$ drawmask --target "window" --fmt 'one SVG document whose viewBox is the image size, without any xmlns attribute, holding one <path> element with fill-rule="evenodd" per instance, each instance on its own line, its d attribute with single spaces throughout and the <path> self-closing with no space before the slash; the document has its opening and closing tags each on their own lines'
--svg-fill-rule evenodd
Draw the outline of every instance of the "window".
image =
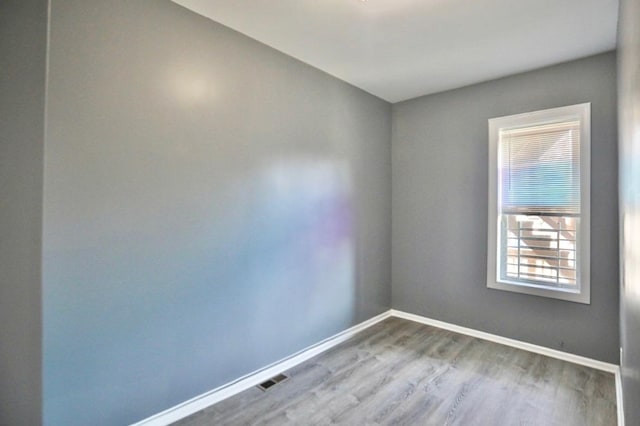
<svg viewBox="0 0 640 426">
<path fill-rule="evenodd" d="M 489 217 L 487 286 L 492 288 L 590 304 L 589 268 L 590 142 L 590 104 L 581 104 L 529 113 L 489 119 Z"/>
</svg>

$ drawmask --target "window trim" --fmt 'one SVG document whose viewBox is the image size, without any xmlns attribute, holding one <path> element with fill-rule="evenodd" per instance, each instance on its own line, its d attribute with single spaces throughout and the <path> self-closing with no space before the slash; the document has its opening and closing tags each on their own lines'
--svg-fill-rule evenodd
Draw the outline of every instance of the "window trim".
<svg viewBox="0 0 640 426">
<path fill-rule="evenodd" d="M 591 161 L 591 103 L 573 105 L 489 119 L 489 171 L 487 282 L 487 288 L 558 299 L 590 305 L 590 183 Z M 576 117 L 580 118 L 580 213 L 579 240 L 577 249 L 578 257 L 577 271 L 579 292 L 541 285 L 511 282 L 499 279 L 498 247 L 500 237 L 498 195 L 498 163 L 499 129 L 532 126 L 559 121 Z"/>
</svg>

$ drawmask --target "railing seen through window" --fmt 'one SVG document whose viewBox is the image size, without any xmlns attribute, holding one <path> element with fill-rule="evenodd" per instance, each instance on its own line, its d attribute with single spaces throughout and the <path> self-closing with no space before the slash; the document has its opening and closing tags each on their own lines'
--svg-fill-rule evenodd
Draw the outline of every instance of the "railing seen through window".
<svg viewBox="0 0 640 426">
<path fill-rule="evenodd" d="M 579 215 L 574 215 L 547 213 L 519 214 L 502 214 L 503 223 L 501 275 L 503 280 L 526 283 L 551 285 L 559 288 L 576 289 L 578 280 L 576 256 L 577 248 L 577 231 L 579 227 Z"/>
</svg>

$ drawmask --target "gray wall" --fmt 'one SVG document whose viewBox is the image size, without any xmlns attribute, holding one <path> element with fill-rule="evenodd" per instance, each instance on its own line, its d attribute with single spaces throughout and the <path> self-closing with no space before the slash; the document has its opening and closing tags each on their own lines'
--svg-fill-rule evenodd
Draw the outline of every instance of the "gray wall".
<svg viewBox="0 0 640 426">
<path fill-rule="evenodd" d="M 618 280 L 616 84 L 615 54 L 609 53 L 585 59 L 429 96 L 393 105 L 392 166 L 393 170 L 392 307 L 398 309 L 508 337 L 614 363 L 618 363 Z M 592 102 L 591 305 L 586 305 L 486 288 L 488 167 L 488 118 L 584 102 Z"/>
<path fill-rule="evenodd" d="M 44 140 L 45 73 L 47 38 L 47 18 L 48 2 L 35 0 L 7 0 L 0 3 L 0 266 L 0 425 L 38 425 L 41 420 L 41 334 L 41 258 L 42 222 L 42 172 Z"/>
<path fill-rule="evenodd" d="M 620 197 L 621 231 L 621 343 L 622 350 L 621 365 L 626 425 L 640 424 L 640 243 L 640 0 L 621 0 L 620 7 L 619 38 L 618 37 L 619 59 L 618 74 L 619 78 L 620 134 Z"/>
<path fill-rule="evenodd" d="M 44 220 L 44 387 L 45 423 L 53 425 L 124 424 L 144 418 L 278 360 L 390 308 L 390 301 L 391 105 L 166 0 L 121 1 L 52 0 Z"/>
</svg>

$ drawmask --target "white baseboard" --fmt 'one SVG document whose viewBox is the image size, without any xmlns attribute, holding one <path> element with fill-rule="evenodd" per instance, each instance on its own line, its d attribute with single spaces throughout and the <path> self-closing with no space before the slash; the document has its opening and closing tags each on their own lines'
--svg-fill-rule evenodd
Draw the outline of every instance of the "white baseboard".
<svg viewBox="0 0 640 426">
<path fill-rule="evenodd" d="M 617 365 L 600 361 L 585 357 L 529 343 L 520 341 L 481 331 L 417 315 L 395 310 L 391 310 L 391 316 L 402 318 L 443 329 L 497 343 L 562 360 L 615 374 L 620 369 Z"/>
<path fill-rule="evenodd" d="M 621 370 L 622 369 L 618 368 L 615 374 L 616 396 L 617 410 L 617 414 L 618 426 L 624 426 L 625 424 L 624 412 L 623 403 L 623 392 L 622 383 Z"/>
<path fill-rule="evenodd" d="M 132 426 L 165 426 L 184 418 L 220 401 L 259 384 L 278 374 L 291 368 L 351 338 L 359 332 L 389 317 L 391 311 L 387 311 L 302 350 L 292 355 L 210 391 L 193 398 L 159 413 L 133 424 Z"/>
<path fill-rule="evenodd" d="M 268 379 L 301 363 L 353 337 L 357 333 L 385 319 L 393 316 L 471 336 L 577 364 L 612 373 L 615 377 L 618 414 L 618 426 L 624 426 L 624 421 L 622 407 L 622 390 L 619 366 L 612 364 L 524 342 L 429 318 L 392 309 L 324 340 L 292 355 L 222 386 L 184 402 L 134 424 L 133 426 L 165 426 L 186 417 L 220 401 L 259 384 Z"/>
<path fill-rule="evenodd" d="M 441 321 L 392 309 L 390 312 L 391 316 L 405 319 L 466 335 L 536 353 L 569 362 L 589 367 L 614 374 L 615 378 L 617 411 L 618 426 L 624 426 L 624 416 L 622 392 L 621 374 L 620 367 L 617 365 L 596 360 L 541 346 L 512 339 Z"/>
</svg>

